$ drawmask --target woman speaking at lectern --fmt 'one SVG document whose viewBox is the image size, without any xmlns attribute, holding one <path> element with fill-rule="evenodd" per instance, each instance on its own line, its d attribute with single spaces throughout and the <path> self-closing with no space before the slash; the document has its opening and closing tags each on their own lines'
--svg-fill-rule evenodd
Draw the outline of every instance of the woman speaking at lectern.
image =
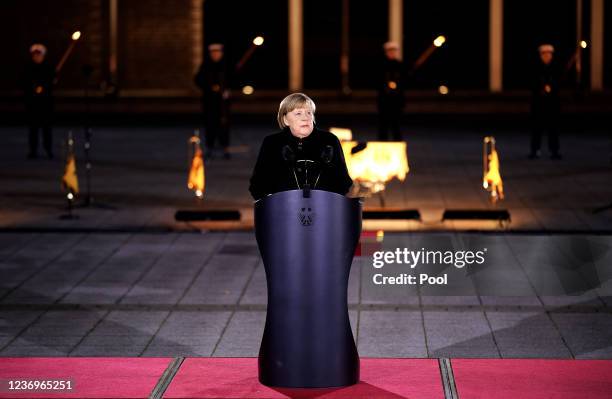
<svg viewBox="0 0 612 399">
<path fill-rule="evenodd" d="M 352 185 L 338 138 L 331 133 L 314 127 L 315 103 L 303 93 L 295 93 L 286 97 L 280 104 L 277 118 L 281 131 L 264 138 L 250 182 L 249 190 L 256 201 L 272 193 L 300 189 L 308 190 L 312 189 L 330 191 L 345 195 Z"/>
</svg>

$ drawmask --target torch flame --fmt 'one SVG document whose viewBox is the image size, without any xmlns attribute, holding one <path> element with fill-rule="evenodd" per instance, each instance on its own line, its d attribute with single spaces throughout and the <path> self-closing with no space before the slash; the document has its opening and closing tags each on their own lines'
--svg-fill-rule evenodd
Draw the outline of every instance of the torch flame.
<svg viewBox="0 0 612 399">
<path fill-rule="evenodd" d="M 264 43 L 264 39 L 263 36 L 258 36 L 253 39 L 253 44 L 256 46 L 260 46 Z"/>
<path fill-rule="evenodd" d="M 483 179 L 483 188 L 491 192 L 491 197 L 495 200 L 499 199 L 500 200 L 504 198 L 503 185 L 502 179 L 500 173 L 499 163 L 499 159 L 497 151 L 494 148 L 488 156 L 488 169 Z"/>
<path fill-rule="evenodd" d="M 66 163 L 64 169 L 64 174 L 62 177 L 62 188 L 69 193 L 79 193 L 79 187 L 76 166 L 75 157 L 73 153 L 71 153 L 67 156 Z"/>
<path fill-rule="evenodd" d="M 80 39 L 81 35 L 81 32 L 79 31 L 75 31 L 72 35 L 72 40 L 76 41 Z"/>
<path fill-rule="evenodd" d="M 203 154 L 200 145 L 200 138 L 194 135 L 189 140 L 195 147 L 195 151 L 194 155 L 192 159 L 191 166 L 189 172 L 187 185 L 189 189 L 195 191 L 195 193 L 198 198 L 202 198 L 205 190 L 205 174 L 204 167 Z"/>
<path fill-rule="evenodd" d="M 446 40 L 445 36 L 441 35 L 440 34 L 433 42 L 434 46 L 439 47 L 440 47 L 444 44 Z"/>
</svg>

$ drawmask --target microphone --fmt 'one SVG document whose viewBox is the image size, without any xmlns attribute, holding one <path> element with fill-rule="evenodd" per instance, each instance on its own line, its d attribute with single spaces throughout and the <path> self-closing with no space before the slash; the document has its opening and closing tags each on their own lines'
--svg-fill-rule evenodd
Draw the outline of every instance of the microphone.
<svg viewBox="0 0 612 399">
<path fill-rule="evenodd" d="M 362 151 L 366 149 L 367 145 L 367 142 L 359 142 L 356 146 L 351 149 L 351 153 L 352 155 Z"/>
<path fill-rule="evenodd" d="M 323 170 L 323 166 L 327 167 L 331 166 L 334 154 L 334 150 L 332 146 L 330 145 L 326 145 L 322 151 L 321 154 L 322 167 L 319 170 L 319 172 L 313 188 L 316 188 L 322 172 Z"/>
<path fill-rule="evenodd" d="M 290 146 L 289 145 L 285 145 L 282 149 L 282 157 L 284 161 L 290 163 L 294 163 L 296 157 L 294 152 Z"/>
<path fill-rule="evenodd" d="M 312 166 L 316 166 L 316 162 L 312 160 L 308 159 L 301 159 L 296 161 L 298 165 L 302 164 L 304 169 L 304 182 L 303 186 L 304 194 L 304 198 L 309 198 L 310 194 L 311 186 L 308 181 L 308 172 L 310 167 Z M 300 170 L 299 167 L 298 170 Z"/>
<path fill-rule="evenodd" d="M 295 169 L 296 156 L 294 152 L 290 146 L 286 145 L 282 147 L 281 151 L 282 159 L 290 166 L 294 176 L 296 184 L 298 189 L 300 189 L 299 181 L 298 180 Z"/>
<path fill-rule="evenodd" d="M 332 146 L 330 145 L 326 145 L 321 154 L 321 158 L 323 165 L 328 166 L 330 165 L 333 159 L 334 151 Z"/>
</svg>

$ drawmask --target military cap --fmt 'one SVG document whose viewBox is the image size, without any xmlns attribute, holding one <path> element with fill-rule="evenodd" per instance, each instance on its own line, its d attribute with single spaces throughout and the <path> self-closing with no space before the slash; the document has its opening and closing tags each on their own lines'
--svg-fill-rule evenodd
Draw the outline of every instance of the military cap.
<svg viewBox="0 0 612 399">
<path fill-rule="evenodd" d="M 39 52 L 45 55 L 47 50 L 45 46 L 44 45 L 39 43 L 34 43 L 30 48 L 30 53 Z"/>
</svg>

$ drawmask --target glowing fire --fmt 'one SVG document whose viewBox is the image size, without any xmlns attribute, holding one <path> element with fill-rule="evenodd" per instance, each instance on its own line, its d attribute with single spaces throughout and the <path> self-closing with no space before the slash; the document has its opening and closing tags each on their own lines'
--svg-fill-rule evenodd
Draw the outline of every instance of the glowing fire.
<svg viewBox="0 0 612 399">
<path fill-rule="evenodd" d="M 330 132 L 337 136 L 340 141 L 351 141 L 352 139 L 352 130 L 347 128 L 333 127 L 329 128 Z"/>
<path fill-rule="evenodd" d="M 492 143 L 491 151 L 486 157 L 485 167 L 483 179 L 483 188 L 490 192 L 492 201 L 502 200 L 504 198 L 503 183 L 500 172 L 500 164 L 498 154 L 496 150 L 494 138 L 490 137 L 485 137 L 485 145 L 488 143 Z"/>
<path fill-rule="evenodd" d="M 383 191 L 386 183 L 394 178 L 404 181 L 409 170 L 406 148 L 406 142 L 369 142 L 361 144 L 354 141 L 346 141 L 341 143 L 346 162 L 350 176 L 354 181 L 367 187 L 373 192 Z M 361 145 L 366 145 L 363 149 L 359 150 Z M 354 154 L 351 153 L 353 149 L 358 150 Z"/>
<path fill-rule="evenodd" d="M 264 43 L 264 39 L 263 36 L 258 36 L 253 39 L 253 44 L 256 46 L 260 46 Z"/>
<path fill-rule="evenodd" d="M 187 183 L 189 189 L 195 191 L 195 193 L 198 198 L 202 198 L 204 193 L 205 187 L 205 175 L 204 168 L 203 155 L 202 151 L 200 147 L 200 140 L 198 136 L 194 136 L 190 139 L 190 143 L 195 144 L 195 152 L 191 164 L 188 177 L 188 185 Z"/>
<path fill-rule="evenodd" d="M 76 166 L 75 157 L 73 153 L 70 153 L 67 158 L 64 170 L 64 174 L 62 178 L 62 188 L 70 193 L 79 194 L 79 187 Z"/>
<path fill-rule="evenodd" d="M 445 36 L 441 35 L 440 34 L 433 42 L 434 46 L 437 47 L 441 47 L 446 41 L 446 40 Z"/>
</svg>

